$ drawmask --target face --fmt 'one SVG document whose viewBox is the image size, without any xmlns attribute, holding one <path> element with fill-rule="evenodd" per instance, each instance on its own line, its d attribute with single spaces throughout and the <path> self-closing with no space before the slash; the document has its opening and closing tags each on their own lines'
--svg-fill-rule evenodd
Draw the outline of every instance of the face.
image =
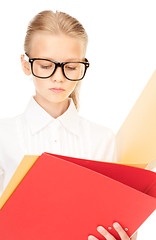
<svg viewBox="0 0 156 240">
<path fill-rule="evenodd" d="M 84 61 L 84 45 L 82 41 L 76 38 L 74 38 L 61 34 L 57 35 L 53 35 L 50 33 L 41 31 L 41 32 L 35 33 L 32 39 L 29 57 L 32 58 L 43 58 L 52 60 L 57 62 L 78 61 Z M 35 99 L 42 105 L 42 103 L 60 103 L 66 101 L 78 83 L 77 81 L 70 81 L 64 76 L 60 67 L 58 67 L 54 74 L 49 78 L 45 79 L 41 79 L 34 76 L 32 76 L 35 87 L 36 93 Z M 31 74 L 30 67 L 30 63 L 27 67 L 27 72 L 24 72 L 28 75 Z M 24 59 L 23 64 L 24 66 Z"/>
</svg>

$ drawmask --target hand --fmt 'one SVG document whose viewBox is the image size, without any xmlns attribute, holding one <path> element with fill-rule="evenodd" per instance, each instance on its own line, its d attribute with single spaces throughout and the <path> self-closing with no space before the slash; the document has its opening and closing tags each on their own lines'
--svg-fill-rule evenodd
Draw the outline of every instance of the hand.
<svg viewBox="0 0 156 240">
<path fill-rule="evenodd" d="M 117 223 L 114 223 L 113 226 L 118 233 L 121 238 L 121 240 L 130 240 L 129 236 L 127 234 L 123 228 Z M 111 240 L 116 240 L 104 227 L 100 226 L 98 227 L 97 228 L 98 232 L 106 238 L 104 239 Z M 88 240 L 98 240 L 97 238 L 91 235 L 88 238 Z M 131 239 L 131 240 L 135 240 L 136 238 L 136 233 Z"/>
</svg>

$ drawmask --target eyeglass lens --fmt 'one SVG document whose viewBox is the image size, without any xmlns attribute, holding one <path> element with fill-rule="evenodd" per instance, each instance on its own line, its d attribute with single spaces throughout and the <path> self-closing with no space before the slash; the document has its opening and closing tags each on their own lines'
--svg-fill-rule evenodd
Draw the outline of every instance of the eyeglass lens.
<svg viewBox="0 0 156 240">
<path fill-rule="evenodd" d="M 36 76 L 45 78 L 51 76 L 55 69 L 55 63 L 45 60 L 35 60 L 33 63 L 33 72 Z M 72 80 L 77 80 L 82 78 L 84 74 L 85 70 L 85 64 L 76 62 L 69 62 L 71 63 L 66 63 L 64 66 L 64 73 L 66 77 Z"/>
</svg>

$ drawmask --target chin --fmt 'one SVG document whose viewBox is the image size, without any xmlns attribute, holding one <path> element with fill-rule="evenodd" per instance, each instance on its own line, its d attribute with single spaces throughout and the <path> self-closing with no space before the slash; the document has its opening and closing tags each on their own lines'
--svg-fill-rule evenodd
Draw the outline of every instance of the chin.
<svg viewBox="0 0 156 240">
<path fill-rule="evenodd" d="M 67 101 L 69 96 L 68 95 L 58 94 L 41 94 L 37 93 L 35 97 L 37 101 L 41 103 L 41 102 L 45 104 L 46 104 L 46 102 L 50 104 L 51 102 L 51 104 L 54 103 L 52 104 L 62 103 L 66 101 Z"/>
<path fill-rule="evenodd" d="M 68 100 L 68 97 L 63 98 L 59 97 L 54 97 L 56 98 L 48 98 L 47 100 L 52 103 L 62 103 Z"/>
</svg>

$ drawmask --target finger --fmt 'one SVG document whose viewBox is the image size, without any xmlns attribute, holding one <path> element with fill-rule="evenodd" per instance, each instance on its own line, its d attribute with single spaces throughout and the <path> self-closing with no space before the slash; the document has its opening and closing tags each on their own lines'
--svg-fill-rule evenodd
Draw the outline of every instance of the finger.
<svg viewBox="0 0 156 240">
<path fill-rule="evenodd" d="M 102 235 L 108 240 L 115 240 L 115 239 L 104 227 L 100 226 L 97 227 L 98 232 L 102 233 L 100 234 Z"/>
<path fill-rule="evenodd" d="M 99 240 L 97 238 L 91 235 L 89 235 L 88 238 L 88 240 Z"/>
<path fill-rule="evenodd" d="M 118 233 L 121 238 L 121 240 L 130 240 L 129 236 L 127 234 L 123 228 L 118 224 L 120 223 L 114 223 L 113 226 Z"/>
</svg>

